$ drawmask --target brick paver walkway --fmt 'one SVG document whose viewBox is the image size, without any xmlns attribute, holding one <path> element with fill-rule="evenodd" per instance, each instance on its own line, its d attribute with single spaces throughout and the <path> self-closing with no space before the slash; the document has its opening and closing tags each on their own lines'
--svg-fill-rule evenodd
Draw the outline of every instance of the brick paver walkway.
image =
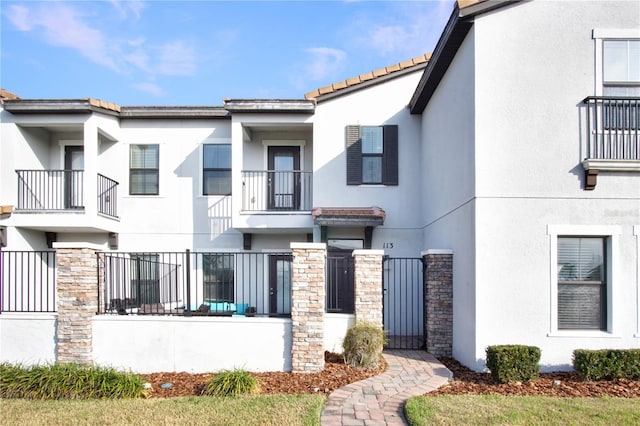
<svg viewBox="0 0 640 426">
<path fill-rule="evenodd" d="M 414 350 L 390 350 L 383 353 L 384 358 L 388 365 L 387 370 L 380 375 L 351 384 L 332 392 L 329 396 L 321 417 L 321 425 L 326 426 L 360 426 L 405 425 L 406 421 L 402 410 L 408 397 L 421 395 L 434 390 L 443 385 L 452 377 L 452 373 L 430 354 L 424 351 Z"/>
</svg>

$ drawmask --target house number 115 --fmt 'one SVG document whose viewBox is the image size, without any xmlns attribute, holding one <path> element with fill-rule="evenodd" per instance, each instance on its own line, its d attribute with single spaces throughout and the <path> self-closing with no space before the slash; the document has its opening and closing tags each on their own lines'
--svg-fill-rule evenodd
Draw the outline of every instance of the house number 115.
<svg viewBox="0 0 640 426">
<path fill-rule="evenodd" d="M 383 242 L 382 247 L 384 249 L 390 249 L 394 248 L 394 243 L 392 242 Z"/>
</svg>

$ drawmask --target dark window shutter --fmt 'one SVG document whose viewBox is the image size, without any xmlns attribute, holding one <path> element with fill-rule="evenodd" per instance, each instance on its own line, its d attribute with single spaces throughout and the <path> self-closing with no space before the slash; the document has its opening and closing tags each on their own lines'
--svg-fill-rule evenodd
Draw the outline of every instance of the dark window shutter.
<svg viewBox="0 0 640 426">
<path fill-rule="evenodd" d="M 383 128 L 383 144 L 384 142 L 382 165 L 382 183 L 385 185 L 398 185 L 398 125 L 385 125 Z"/>
<path fill-rule="evenodd" d="M 362 183 L 361 137 L 361 128 L 357 125 L 348 125 L 346 128 L 346 140 L 347 162 L 347 185 L 358 185 Z"/>
</svg>

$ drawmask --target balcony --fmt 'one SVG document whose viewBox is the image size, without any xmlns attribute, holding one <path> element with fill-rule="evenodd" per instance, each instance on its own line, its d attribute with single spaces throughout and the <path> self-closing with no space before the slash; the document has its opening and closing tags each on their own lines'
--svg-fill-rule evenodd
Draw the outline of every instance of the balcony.
<svg viewBox="0 0 640 426">
<path fill-rule="evenodd" d="M 85 215 L 87 207 L 85 193 L 86 176 L 84 170 L 16 170 L 18 177 L 18 192 L 16 213 L 79 213 Z M 118 182 L 103 175 L 97 173 L 96 186 L 97 200 L 90 210 L 96 211 L 98 215 L 110 219 L 117 219 L 117 192 Z M 79 230 L 86 227 L 95 230 L 106 228 L 92 224 L 83 219 L 73 219 L 72 221 L 66 220 L 69 226 L 62 226 Z M 52 219 L 52 215 L 47 215 L 47 219 L 40 220 L 36 219 L 25 220 L 23 226 L 36 229 L 43 228 L 42 221 L 50 221 L 51 228 L 60 227 Z M 41 218 L 44 216 L 36 215 Z"/>
<path fill-rule="evenodd" d="M 265 171 L 242 171 L 242 211 L 247 212 L 309 212 L 312 208 L 312 172 L 293 171 L 267 170 Z"/>
<path fill-rule="evenodd" d="M 583 162 L 583 166 L 586 172 L 586 189 L 590 190 L 595 188 L 598 171 L 640 172 L 640 98 L 620 97 L 608 97 L 594 96 L 585 98 L 583 102 L 587 107 L 586 123 L 587 127 L 587 139 L 586 156 Z"/>
</svg>

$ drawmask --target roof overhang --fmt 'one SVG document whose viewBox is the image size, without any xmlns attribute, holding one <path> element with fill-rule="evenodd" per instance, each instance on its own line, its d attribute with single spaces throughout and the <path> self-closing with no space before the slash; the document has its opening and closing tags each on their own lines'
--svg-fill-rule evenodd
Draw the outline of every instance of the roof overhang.
<svg viewBox="0 0 640 426">
<path fill-rule="evenodd" d="M 379 207 L 374 206 L 372 207 L 317 207 L 312 210 L 312 216 L 315 225 L 324 226 L 359 227 L 368 227 L 383 226 L 386 215 L 384 211 Z"/>
<path fill-rule="evenodd" d="M 183 118 L 194 119 L 230 118 L 230 114 L 224 107 L 214 106 L 129 106 L 121 108 L 120 118 L 172 118 L 181 119 Z"/>
<path fill-rule="evenodd" d="M 45 113 L 64 114 L 85 114 L 93 112 L 100 112 L 112 115 L 119 115 L 120 109 L 118 105 L 113 104 L 94 99 L 8 99 L 4 101 L 4 109 L 13 114 L 41 114 Z"/>
<path fill-rule="evenodd" d="M 224 99 L 224 108 L 231 113 L 289 113 L 312 114 L 315 112 L 315 101 L 312 100 L 296 99 L 289 100 L 285 99 Z"/>
<path fill-rule="evenodd" d="M 501 0 L 467 1 L 460 0 L 454 4 L 453 11 L 438 41 L 437 45 L 409 103 L 410 113 L 415 114 L 421 114 L 424 110 L 447 70 L 473 24 L 475 16 L 503 7 L 518 3 L 524 0 Z"/>
</svg>

